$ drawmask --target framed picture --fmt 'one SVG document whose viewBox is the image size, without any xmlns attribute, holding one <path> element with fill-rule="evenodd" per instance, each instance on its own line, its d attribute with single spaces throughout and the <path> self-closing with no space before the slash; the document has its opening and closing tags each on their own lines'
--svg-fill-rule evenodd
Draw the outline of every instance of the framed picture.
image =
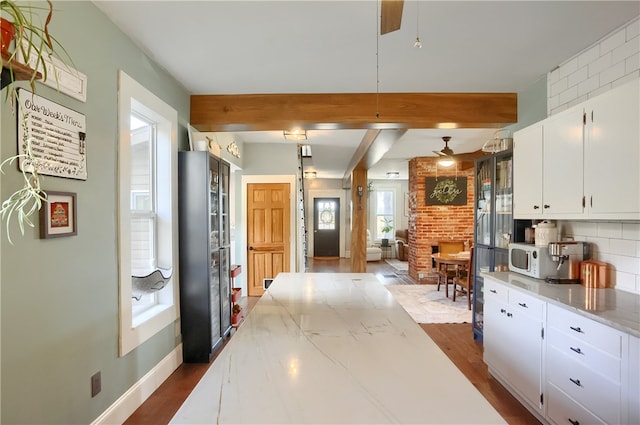
<svg viewBox="0 0 640 425">
<path fill-rule="evenodd" d="M 442 177 L 438 178 L 430 177 L 426 177 L 426 205 L 446 205 L 461 206 L 467 204 L 467 179 L 466 175 L 461 177 Z"/>
<path fill-rule="evenodd" d="M 70 192 L 44 191 L 47 193 L 47 202 L 45 202 L 40 210 L 40 238 L 44 239 L 48 238 L 77 235 L 77 224 L 76 220 L 77 212 L 77 208 L 76 201 L 77 197 L 76 193 Z"/>
</svg>

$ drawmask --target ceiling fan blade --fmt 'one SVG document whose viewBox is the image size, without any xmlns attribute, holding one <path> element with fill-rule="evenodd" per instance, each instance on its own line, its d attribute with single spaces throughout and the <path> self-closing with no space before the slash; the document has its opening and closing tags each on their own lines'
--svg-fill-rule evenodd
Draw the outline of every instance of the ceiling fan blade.
<svg viewBox="0 0 640 425">
<path fill-rule="evenodd" d="M 450 156 L 446 154 L 441 151 L 434 151 L 436 150 L 432 151 L 432 152 L 441 157 L 445 157 Z"/>
<path fill-rule="evenodd" d="M 477 159 L 490 155 L 491 154 L 486 152 L 481 149 L 478 150 L 473 152 L 457 154 L 453 156 L 460 161 L 469 161 L 473 162 Z"/>
<path fill-rule="evenodd" d="M 383 35 L 400 29 L 401 25 L 403 9 L 404 0 L 381 0 L 381 19 L 380 34 Z"/>
</svg>

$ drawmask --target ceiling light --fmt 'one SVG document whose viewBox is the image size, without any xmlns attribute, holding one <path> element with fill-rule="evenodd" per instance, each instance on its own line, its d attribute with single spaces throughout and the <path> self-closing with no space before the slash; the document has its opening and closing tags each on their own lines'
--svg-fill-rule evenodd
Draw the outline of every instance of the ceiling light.
<svg viewBox="0 0 640 425">
<path fill-rule="evenodd" d="M 386 173 L 386 177 L 389 179 L 394 179 L 399 178 L 400 175 L 399 172 L 395 172 L 396 171 L 392 172 L 388 172 Z"/>
<path fill-rule="evenodd" d="M 438 161 L 438 165 L 445 167 L 449 167 L 456 163 L 455 162 L 453 159 L 449 158 L 443 158 Z"/>
<path fill-rule="evenodd" d="M 307 140 L 307 135 L 306 130 L 299 129 L 295 129 L 293 130 L 284 130 L 283 133 L 285 139 L 288 140 Z"/>
<path fill-rule="evenodd" d="M 304 178 L 311 179 L 313 179 L 317 177 L 317 173 L 314 171 L 306 171 L 308 172 L 304 172 Z"/>
</svg>

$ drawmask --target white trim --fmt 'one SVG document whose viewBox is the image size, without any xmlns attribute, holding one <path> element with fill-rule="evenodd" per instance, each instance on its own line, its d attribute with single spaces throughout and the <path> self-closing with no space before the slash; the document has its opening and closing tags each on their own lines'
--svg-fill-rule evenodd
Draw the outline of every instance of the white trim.
<svg viewBox="0 0 640 425">
<path fill-rule="evenodd" d="M 118 128 L 119 133 L 118 172 L 118 226 L 119 292 L 119 355 L 123 356 L 131 351 L 179 318 L 178 253 L 177 196 L 177 139 L 178 117 L 176 111 L 121 70 L 118 74 Z M 148 115 L 159 123 L 157 131 L 170 140 L 170 149 L 157 152 L 165 156 L 159 162 L 170 164 L 170 172 L 158 174 L 163 180 L 158 181 L 158 185 L 171 191 L 165 210 L 164 222 L 171 223 L 170 240 L 163 251 L 159 251 L 159 259 L 170 259 L 173 272 L 173 277 L 165 289 L 159 293 L 159 304 L 166 308 L 156 310 L 159 314 L 134 327 L 132 313 L 130 248 L 129 234 L 130 216 L 129 168 L 130 160 L 129 146 L 130 134 L 130 119 L 133 103 L 137 109 L 148 109 Z M 164 262 L 158 266 L 169 267 Z"/>
<path fill-rule="evenodd" d="M 147 399 L 183 362 L 182 353 L 182 344 L 179 344 L 154 367 L 130 388 L 99 416 L 90 425 L 110 424 L 122 424 L 134 413 L 136 409 L 142 405 Z"/>
<path fill-rule="evenodd" d="M 297 229 L 298 215 L 296 210 L 297 188 L 295 175 L 241 175 L 241 219 L 244 224 L 240 233 L 236 235 L 236 244 L 239 246 L 242 253 L 240 261 L 243 269 L 248 271 L 247 264 L 247 245 L 246 241 L 247 237 L 247 185 L 256 183 L 260 184 L 277 183 L 290 183 L 290 238 L 291 242 L 290 247 L 290 271 L 295 272 L 301 271 L 296 266 L 297 250 L 301 243 L 299 239 L 299 232 Z M 241 286 L 243 291 L 247 291 L 247 281 L 244 280 Z"/>
</svg>

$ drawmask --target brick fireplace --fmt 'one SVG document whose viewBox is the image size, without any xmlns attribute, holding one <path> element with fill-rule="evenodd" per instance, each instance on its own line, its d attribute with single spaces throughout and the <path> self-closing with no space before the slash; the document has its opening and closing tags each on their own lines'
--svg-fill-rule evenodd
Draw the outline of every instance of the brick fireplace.
<svg viewBox="0 0 640 425">
<path fill-rule="evenodd" d="M 432 262 L 431 258 L 432 246 L 437 246 L 439 240 L 453 239 L 473 242 L 474 228 L 474 203 L 475 173 L 473 167 L 463 171 L 454 166 L 447 168 L 436 165 L 437 158 L 425 157 L 419 157 L 409 160 L 409 215 L 408 219 L 409 237 L 409 275 L 417 281 L 420 272 L 427 276 L 432 275 Z M 456 176 L 460 177 L 467 176 L 467 200 L 466 205 L 426 206 L 426 177 L 451 177 Z"/>
</svg>

